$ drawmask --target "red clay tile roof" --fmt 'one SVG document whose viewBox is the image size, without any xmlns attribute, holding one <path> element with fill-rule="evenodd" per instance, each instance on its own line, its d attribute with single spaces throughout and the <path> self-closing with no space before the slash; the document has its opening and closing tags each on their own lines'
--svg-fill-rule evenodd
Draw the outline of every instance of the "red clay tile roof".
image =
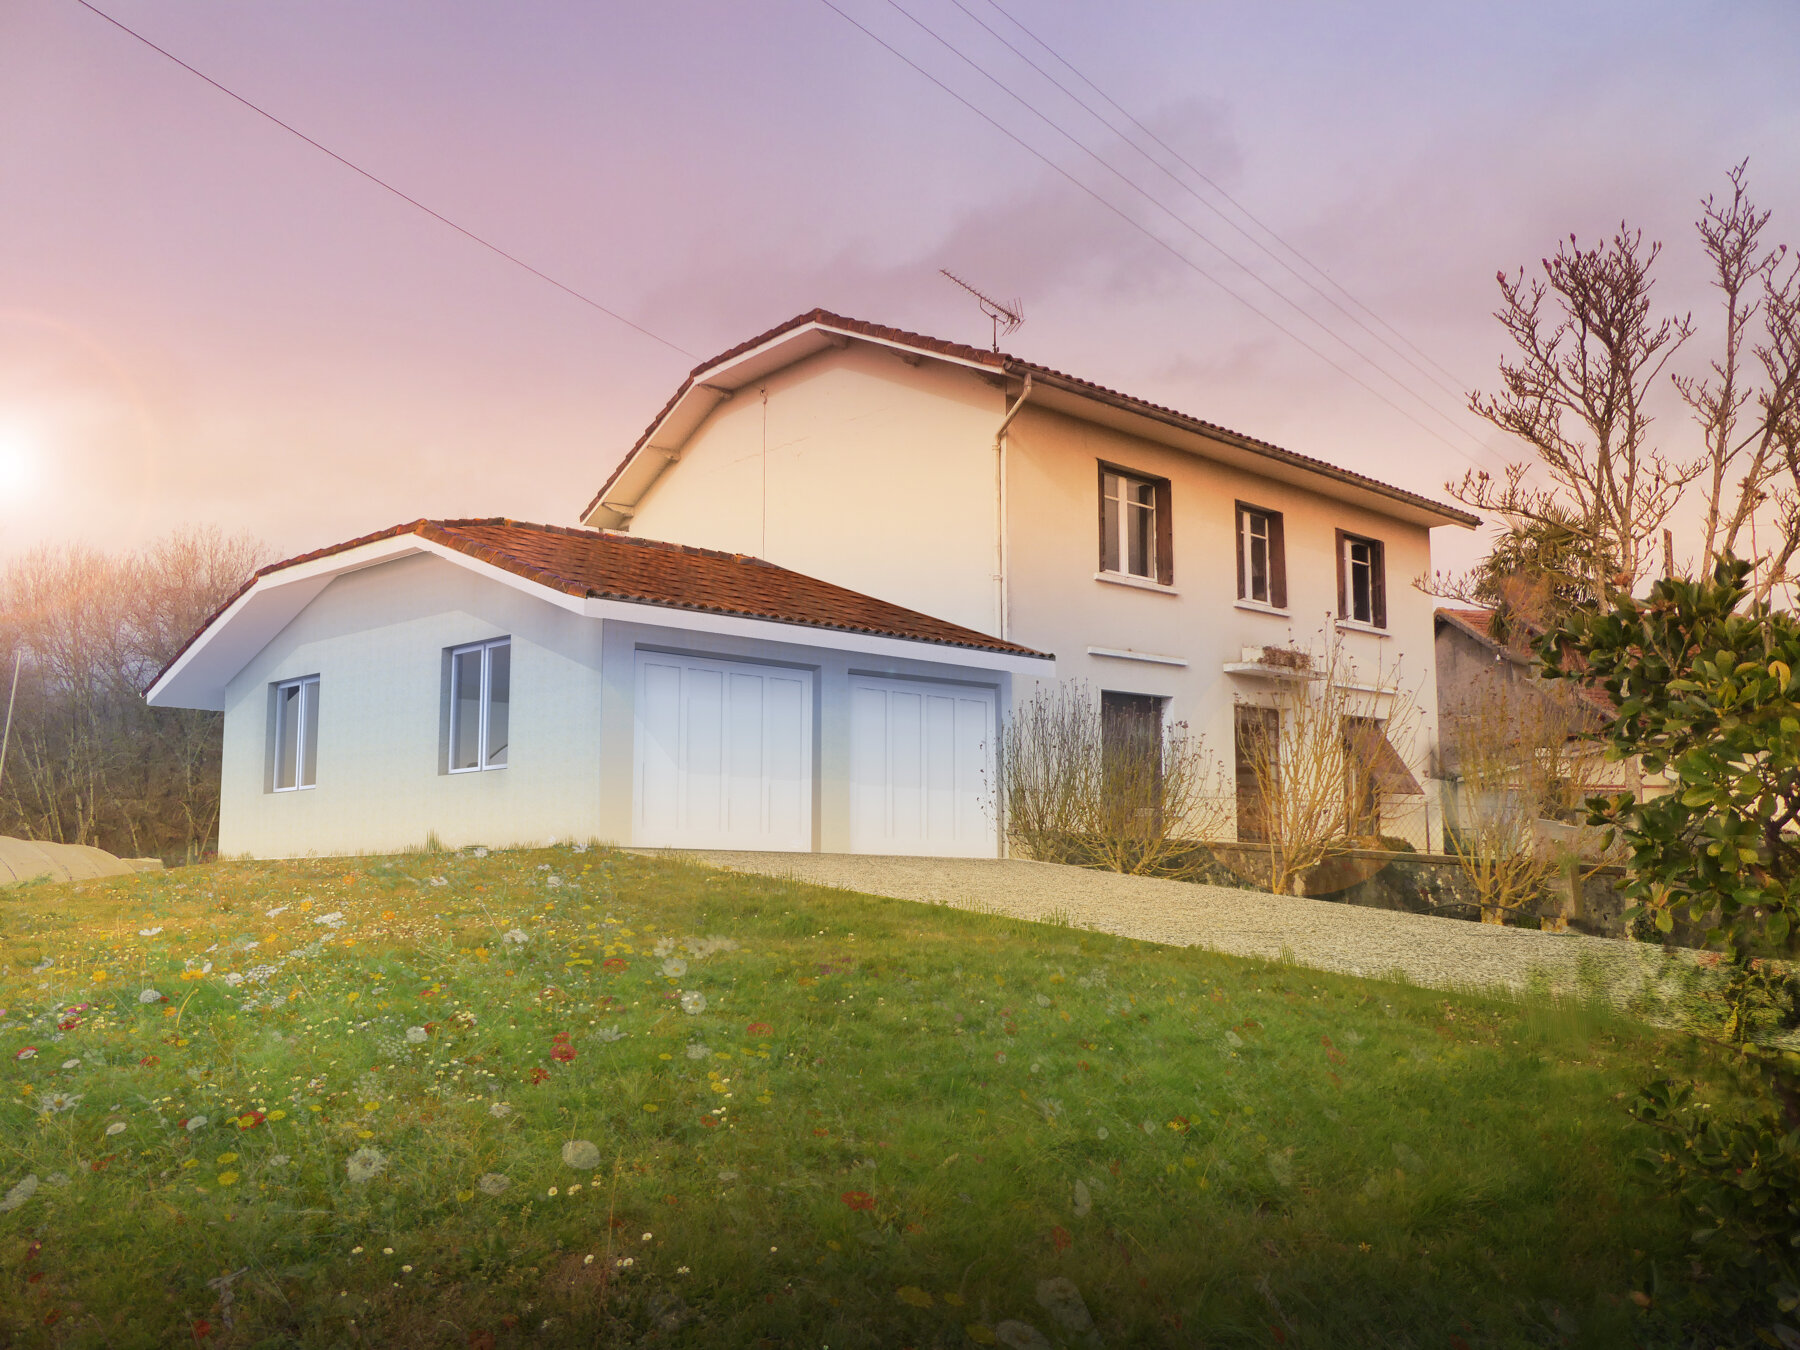
<svg viewBox="0 0 1800 1350">
<path fill-rule="evenodd" d="M 818 307 L 745 341 L 694 368 L 580 514 L 586 519 L 675 406 L 709 371 L 791 331 L 815 323 L 870 338 L 886 341 L 957 360 L 982 365 L 1008 375 L 1051 381 L 1115 405 L 1126 407 L 1269 456 L 1440 514 L 1450 521 L 1479 526 L 1480 517 L 1366 476 L 1238 433 L 1180 412 L 1014 356 L 851 318 Z"/>
<path fill-rule="evenodd" d="M 413 533 L 564 594 L 761 619 L 798 625 L 1047 659 L 1045 654 L 748 556 L 686 546 L 617 533 L 517 522 L 502 518 L 433 521 L 420 519 L 271 564 L 259 570 L 204 623 L 148 687 L 152 687 L 206 630 L 262 577 L 372 543 Z"/>
</svg>

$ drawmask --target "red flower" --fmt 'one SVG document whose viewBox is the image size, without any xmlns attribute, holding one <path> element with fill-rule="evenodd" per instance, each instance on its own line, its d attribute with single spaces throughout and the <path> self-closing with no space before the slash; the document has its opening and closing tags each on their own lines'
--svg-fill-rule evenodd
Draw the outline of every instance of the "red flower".
<svg viewBox="0 0 1800 1350">
<path fill-rule="evenodd" d="M 194 1323 L 192 1327 L 192 1333 L 196 1342 L 200 1342 L 210 1336 L 212 1332 L 211 1324 L 203 1319 Z"/>
<path fill-rule="evenodd" d="M 565 1043 L 555 1045 L 551 1052 L 552 1058 L 560 1062 L 572 1062 L 576 1056 L 575 1048 L 571 1045 Z"/>
<path fill-rule="evenodd" d="M 540 1084 L 550 1077 L 548 1071 L 540 1066 L 533 1068 L 530 1079 L 531 1083 L 536 1084 Z"/>
<path fill-rule="evenodd" d="M 1051 1229 L 1051 1240 L 1056 1251 L 1060 1252 L 1067 1249 L 1072 1244 L 1072 1236 L 1064 1227 L 1056 1226 Z"/>
<path fill-rule="evenodd" d="M 58 1023 L 58 1029 L 66 1031 L 74 1029 L 81 1024 L 82 1019 L 78 1017 L 69 1017 Z"/>
<path fill-rule="evenodd" d="M 253 1109 L 242 1114 L 236 1118 L 236 1122 L 241 1131 L 254 1128 L 266 1120 L 266 1114 L 262 1111 Z"/>
<path fill-rule="evenodd" d="M 860 1191 L 849 1191 L 842 1194 L 840 1198 L 852 1211 L 865 1210 L 872 1211 L 875 1207 L 875 1200 L 873 1196 Z"/>
<path fill-rule="evenodd" d="M 160 1063 L 160 1057 L 151 1053 L 141 1058 L 139 1062 L 140 1066 L 148 1067 L 156 1065 Z"/>
<path fill-rule="evenodd" d="M 553 1035 L 552 1039 L 554 1044 L 568 1044 L 570 1040 L 570 1035 L 566 1032 L 560 1032 Z"/>
<path fill-rule="evenodd" d="M 762 1022 L 752 1022 L 747 1027 L 746 1034 L 752 1036 L 772 1034 L 772 1028 L 769 1024 Z"/>
<path fill-rule="evenodd" d="M 716 1128 L 718 1122 L 715 1117 L 708 1115 L 702 1117 L 700 1121 L 701 1125 L 706 1128 Z"/>
<path fill-rule="evenodd" d="M 602 961 L 601 966 L 603 971 L 614 973 L 621 972 L 628 968 L 628 962 L 621 957 L 611 957 Z"/>
</svg>

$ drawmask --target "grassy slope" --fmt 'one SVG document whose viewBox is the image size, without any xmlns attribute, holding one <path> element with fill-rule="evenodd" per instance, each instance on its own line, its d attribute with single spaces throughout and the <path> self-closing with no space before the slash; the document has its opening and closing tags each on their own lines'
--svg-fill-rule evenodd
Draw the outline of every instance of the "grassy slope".
<svg viewBox="0 0 1800 1350">
<path fill-rule="evenodd" d="M 1645 1331 L 1629 1290 L 1674 1243 L 1673 1215 L 1622 1177 L 1637 1138 L 1618 1101 L 1670 1047 L 1653 1032 L 1590 1013 L 1439 993 L 603 853 L 562 850 L 210 867 L 0 895 L 0 1191 L 35 1173 L 39 1190 L 0 1220 L 0 1342 L 168 1344 L 270 1344 L 497 1345 L 644 1339 L 658 1344 L 1031 1345 L 1022 1320 L 1052 1343 L 1089 1344 L 1084 1315 L 1107 1344 L 1480 1346 L 1629 1343 Z M 734 940 L 669 978 L 654 944 L 693 936 Z M 346 1164 L 358 1148 L 378 1149 L 386 1169 L 357 1183 Z M 562 1161 L 572 1139 L 598 1146 L 592 1172 Z M 37 1109 L 57 1090 L 81 1095 L 68 1111 Z M 259 965 L 280 967 L 266 982 L 224 982 Z M 680 992 L 703 992 L 705 1011 L 682 1012 Z M 510 1182 L 499 1196 L 476 1187 L 491 1172 Z"/>
</svg>

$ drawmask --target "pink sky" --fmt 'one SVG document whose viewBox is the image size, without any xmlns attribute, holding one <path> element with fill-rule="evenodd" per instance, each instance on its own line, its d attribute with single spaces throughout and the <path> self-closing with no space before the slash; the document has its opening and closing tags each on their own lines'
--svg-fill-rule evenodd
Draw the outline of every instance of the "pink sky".
<svg viewBox="0 0 1800 1350">
<path fill-rule="evenodd" d="M 954 0 L 900 1 L 1436 403 L 1432 414 L 1218 257 L 913 26 L 889 0 L 833 0 L 995 118 L 1435 428 L 1449 446 L 1306 351 L 921 77 L 818 0 L 765 3 L 144 3 L 95 1 L 162 46 L 440 211 L 701 357 L 816 305 L 949 338 L 985 342 L 987 324 L 938 267 L 1025 302 L 1029 322 L 1005 344 L 1023 356 L 1423 492 L 1513 452 L 1421 376 L 1344 324 L 981 31 Z M 693 363 L 480 249 L 226 98 L 70 0 L 0 4 L 0 556 L 40 542 L 139 543 L 178 523 L 248 529 L 288 554 L 422 515 L 492 515 L 568 524 Z M 1717 331 L 1690 230 L 1700 199 L 1744 156 L 1776 237 L 1800 241 L 1800 10 L 1789 4 L 1388 4 L 1372 17 L 1339 4 L 1000 3 L 1447 370 L 1460 388 L 1491 383 L 1500 344 L 1493 273 L 1541 257 L 1570 230 L 1589 240 L 1627 218 L 1668 243 L 1660 294 Z M 1442 531 L 1439 563 L 1467 563 L 1480 540 Z M 987 0 L 963 3 L 1050 66 Z M 1675 449 L 1691 444 L 1674 408 L 1662 428 Z"/>
</svg>

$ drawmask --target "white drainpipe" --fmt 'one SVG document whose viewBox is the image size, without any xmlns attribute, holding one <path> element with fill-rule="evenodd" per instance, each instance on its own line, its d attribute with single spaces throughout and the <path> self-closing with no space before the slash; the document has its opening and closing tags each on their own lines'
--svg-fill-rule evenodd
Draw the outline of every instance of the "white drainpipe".
<svg viewBox="0 0 1800 1350">
<path fill-rule="evenodd" d="M 997 540 L 996 545 L 997 571 L 996 575 L 998 636 L 1003 640 L 1010 640 L 1010 611 L 1008 581 L 1009 554 L 1007 524 L 1007 485 L 1006 434 L 1009 426 L 1029 398 L 1033 388 L 1031 375 L 1027 373 L 1019 397 L 1010 405 L 996 432 L 995 443 L 997 482 Z"/>
</svg>

